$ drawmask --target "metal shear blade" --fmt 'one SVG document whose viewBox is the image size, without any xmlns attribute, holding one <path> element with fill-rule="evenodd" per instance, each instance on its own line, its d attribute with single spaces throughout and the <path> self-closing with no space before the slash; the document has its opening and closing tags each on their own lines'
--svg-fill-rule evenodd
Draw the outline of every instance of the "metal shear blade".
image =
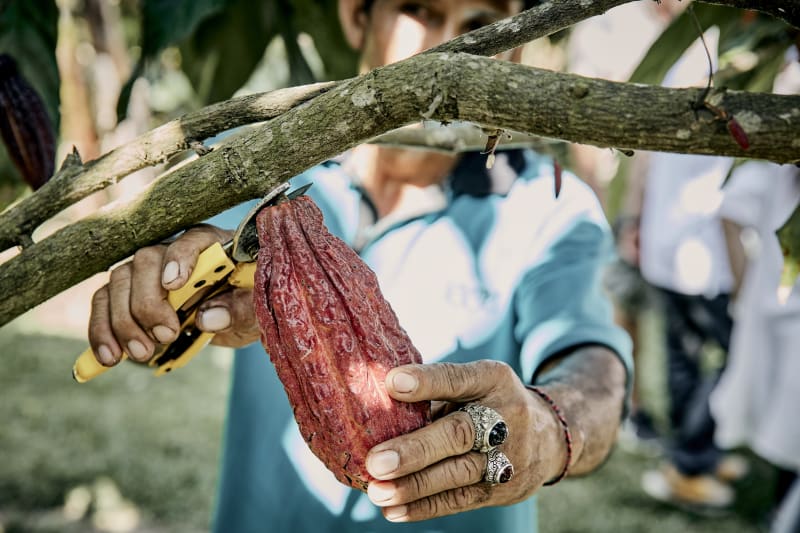
<svg viewBox="0 0 800 533">
<path fill-rule="evenodd" d="M 294 199 L 302 195 L 311 187 L 310 183 L 287 193 L 289 183 L 284 183 L 269 191 L 247 214 L 236 229 L 233 237 L 231 255 L 232 259 L 237 262 L 250 262 L 255 261 L 259 247 L 256 223 L 256 217 L 262 209 L 278 204 L 282 201 Z"/>
</svg>

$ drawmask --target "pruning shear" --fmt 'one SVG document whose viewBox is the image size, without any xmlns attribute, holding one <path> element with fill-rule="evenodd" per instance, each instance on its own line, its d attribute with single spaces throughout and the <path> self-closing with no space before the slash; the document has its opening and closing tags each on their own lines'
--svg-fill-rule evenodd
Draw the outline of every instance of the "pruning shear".
<svg viewBox="0 0 800 533">
<path fill-rule="evenodd" d="M 263 209 L 300 196 L 306 192 L 311 184 L 306 185 L 288 193 L 289 183 L 284 183 L 273 189 L 252 208 L 238 226 L 232 239 L 225 244 L 215 243 L 199 254 L 195 268 L 184 286 L 168 293 L 167 300 L 178 315 L 182 328 L 177 339 L 169 344 L 159 346 L 147 365 L 155 368 L 155 375 L 160 376 L 184 366 L 204 347 L 210 342 L 214 334 L 199 330 L 195 323 L 198 308 L 201 303 L 231 288 L 253 288 L 259 242 L 256 227 L 256 215 Z M 111 369 L 98 362 L 90 347 L 77 358 L 73 368 L 73 378 L 80 383 L 84 383 Z"/>
</svg>

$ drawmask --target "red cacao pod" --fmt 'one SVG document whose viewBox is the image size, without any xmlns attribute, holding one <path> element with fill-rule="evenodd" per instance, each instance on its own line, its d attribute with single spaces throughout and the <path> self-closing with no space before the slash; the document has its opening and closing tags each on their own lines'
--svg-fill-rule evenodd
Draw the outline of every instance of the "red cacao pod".
<svg viewBox="0 0 800 533">
<path fill-rule="evenodd" d="M 260 211 L 257 219 L 260 247 L 255 278 L 254 303 L 263 343 L 286 391 L 301 433 L 311 449 L 342 483 L 365 491 L 371 478 L 365 466 L 367 452 L 376 444 L 422 427 L 430 421 L 430 402 L 406 403 L 391 399 L 385 388 L 384 379 L 389 370 L 400 365 L 421 362 L 421 357 L 400 325 L 395 314 L 382 295 L 375 275 L 353 250 L 326 230 L 320 211 L 310 198 L 302 196 Z"/>
</svg>

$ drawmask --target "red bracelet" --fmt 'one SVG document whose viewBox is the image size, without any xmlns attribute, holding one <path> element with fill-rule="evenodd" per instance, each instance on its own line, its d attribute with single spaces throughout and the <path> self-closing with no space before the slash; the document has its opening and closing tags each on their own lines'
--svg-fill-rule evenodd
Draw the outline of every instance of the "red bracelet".
<svg viewBox="0 0 800 533">
<path fill-rule="evenodd" d="M 559 475 L 553 479 L 544 483 L 543 486 L 548 486 L 556 484 L 566 476 L 571 462 L 572 452 L 572 436 L 567 422 L 560 409 L 551 397 L 537 386 L 530 385 L 526 385 L 526 388 L 534 392 L 544 400 L 550 407 L 555 414 L 563 429 L 566 446 L 566 459 L 564 467 Z"/>
</svg>

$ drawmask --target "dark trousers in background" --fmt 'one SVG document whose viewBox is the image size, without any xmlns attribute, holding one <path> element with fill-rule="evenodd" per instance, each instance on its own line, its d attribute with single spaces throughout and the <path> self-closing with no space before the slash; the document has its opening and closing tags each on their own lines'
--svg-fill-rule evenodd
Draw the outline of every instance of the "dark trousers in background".
<svg viewBox="0 0 800 533">
<path fill-rule="evenodd" d="M 704 373 L 701 365 L 702 351 L 707 341 L 715 341 L 727 356 L 732 326 L 732 320 L 728 312 L 729 295 L 720 295 L 712 299 L 694 295 L 690 296 L 662 289 L 667 349 L 667 382 L 670 399 L 670 420 L 673 433 L 673 441 L 669 451 L 669 457 L 675 467 L 685 475 L 699 475 L 713 472 L 723 453 L 715 445 L 713 439 L 715 424 L 710 412 L 709 397 L 720 376 L 722 369 Z"/>
</svg>

